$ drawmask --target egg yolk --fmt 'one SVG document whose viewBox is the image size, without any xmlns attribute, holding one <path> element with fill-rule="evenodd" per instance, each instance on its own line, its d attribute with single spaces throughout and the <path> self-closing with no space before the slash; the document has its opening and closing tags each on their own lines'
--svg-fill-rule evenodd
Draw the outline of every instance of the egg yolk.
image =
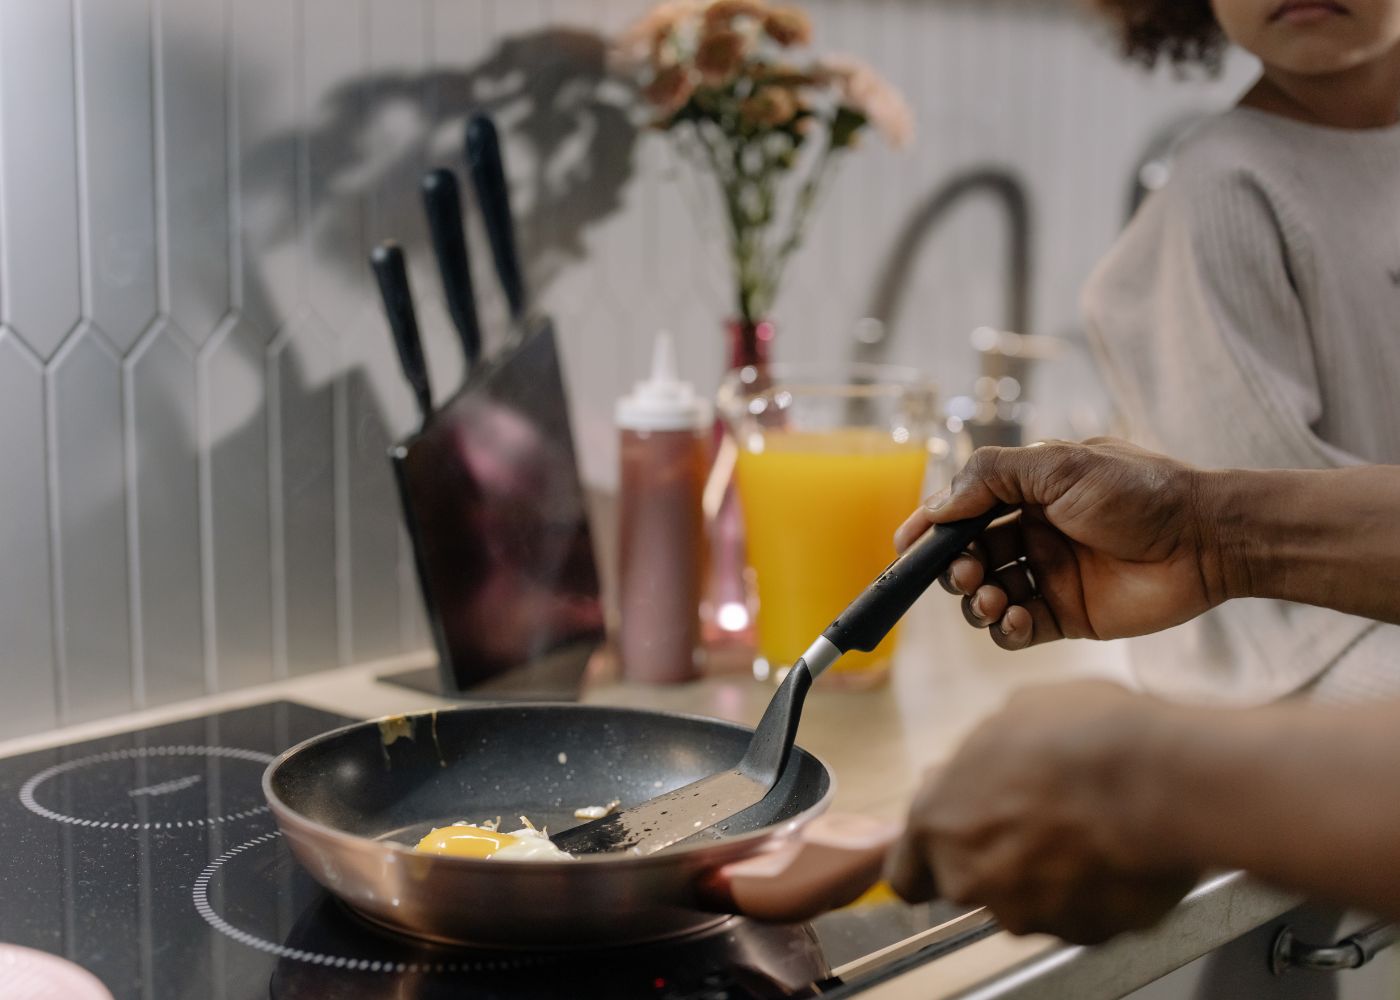
<svg viewBox="0 0 1400 1000">
<path fill-rule="evenodd" d="M 520 843 L 519 839 L 513 835 L 465 824 L 434 828 L 417 843 L 416 849 L 445 855 L 483 859 L 490 857 L 502 849 Z"/>
</svg>

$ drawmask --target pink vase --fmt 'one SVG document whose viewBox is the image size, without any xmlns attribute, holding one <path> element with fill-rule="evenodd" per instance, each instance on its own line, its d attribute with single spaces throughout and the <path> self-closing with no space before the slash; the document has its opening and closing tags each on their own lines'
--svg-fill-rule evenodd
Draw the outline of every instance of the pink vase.
<svg viewBox="0 0 1400 1000">
<path fill-rule="evenodd" d="M 711 670 L 747 670 L 751 667 L 756 635 L 754 625 L 756 602 L 747 570 L 743 519 L 731 462 L 722 462 L 722 443 L 727 432 L 722 420 L 717 416 L 714 427 L 714 462 L 706 489 L 706 497 L 722 497 L 717 504 L 711 503 L 708 521 L 708 560 L 705 591 L 701 609 L 703 641 L 711 653 L 709 658 Z M 753 323 L 733 318 L 725 323 L 731 370 L 752 367 L 762 370 L 769 362 L 775 327 L 769 320 Z"/>
</svg>

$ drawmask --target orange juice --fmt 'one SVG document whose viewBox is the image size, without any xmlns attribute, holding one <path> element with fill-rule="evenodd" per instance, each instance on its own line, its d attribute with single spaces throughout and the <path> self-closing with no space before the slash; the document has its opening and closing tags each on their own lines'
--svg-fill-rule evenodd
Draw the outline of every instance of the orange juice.
<svg viewBox="0 0 1400 1000">
<path fill-rule="evenodd" d="M 887 429 L 848 428 L 831 431 L 769 431 L 740 448 L 737 473 L 746 529 L 748 558 L 757 582 L 759 653 L 774 667 L 790 666 L 833 619 L 874 579 L 894 557 L 892 534 L 919 502 L 927 455 L 923 439 L 898 444 Z M 873 653 L 849 652 L 831 669 L 855 683 L 861 676 L 883 676 L 893 652 L 897 631 L 892 631 Z"/>
</svg>

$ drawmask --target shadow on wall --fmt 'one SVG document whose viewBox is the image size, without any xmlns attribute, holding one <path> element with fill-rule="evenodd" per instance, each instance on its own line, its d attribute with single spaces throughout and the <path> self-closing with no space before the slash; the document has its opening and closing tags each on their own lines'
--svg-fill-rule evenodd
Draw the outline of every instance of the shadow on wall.
<svg viewBox="0 0 1400 1000">
<path fill-rule="evenodd" d="M 224 412 L 211 437 L 215 468 L 245 469 L 269 434 L 280 435 L 280 454 L 267 457 L 280 482 L 280 509 L 273 506 L 270 528 L 280 539 L 280 594 L 280 647 L 292 673 L 398 653 L 407 615 L 417 620 L 416 585 L 402 592 L 394 568 L 406 565 L 399 528 L 399 504 L 386 456 L 391 442 L 416 424 L 365 259 L 371 246 L 385 238 L 397 239 L 412 263 L 421 322 L 440 402 L 455 386 L 461 363 L 444 311 L 421 208 L 419 181 L 425 169 L 446 164 L 461 173 L 465 117 L 476 109 L 492 112 L 501 128 L 527 281 L 534 294 L 543 293 L 562 269 L 583 256 L 585 230 L 620 209 L 637 133 L 628 112 L 630 93 L 607 74 L 605 40 L 587 32 L 554 29 L 504 39 L 483 61 L 465 69 L 359 76 L 321 96 L 308 120 L 253 146 L 241 163 L 247 244 L 262 248 L 244 268 L 243 312 L 280 331 L 268 371 L 267 400 L 245 396 L 243 413 Z M 479 225 L 468 225 L 488 351 L 503 331 L 505 315 Z M 247 558 L 237 532 L 215 540 L 230 561 Z M 278 488 L 254 475 L 228 481 L 229 491 Z M 288 295 L 281 267 L 300 259 L 301 288 Z M 250 338 L 243 364 L 263 366 L 268 348 Z M 296 164 L 297 184 L 287 184 L 288 163 Z M 351 596 L 335 602 L 337 585 Z M 421 630 L 409 645 L 427 642 Z M 218 498 L 231 510 L 238 501 Z"/>
<path fill-rule="evenodd" d="M 473 109 L 492 111 L 501 126 L 521 228 L 520 247 L 532 288 L 542 293 L 567 264 L 583 255 L 586 228 L 619 210 L 637 134 L 626 89 L 607 75 L 605 40 L 581 31 L 545 30 L 503 40 L 482 62 L 459 70 L 361 75 L 307 100 L 308 111 L 298 115 L 277 80 L 260 81 L 255 58 L 240 65 L 239 114 L 256 117 L 284 107 L 286 129 L 249 146 L 237 165 L 238 217 L 229 218 L 224 138 L 223 56 L 201 28 L 172 37 L 163 54 L 167 79 L 180 82 L 179 110 L 166 115 L 170 157 L 187 159 L 165 174 L 171 206 L 172 312 L 207 321 L 198 355 L 204 371 L 200 401 L 179 386 L 149 386 L 138 458 L 142 507 L 163 494 L 189 495 L 162 545 L 176 552 L 166 573 L 142 550 L 142 607 L 153 609 L 140 664 L 148 704 L 265 681 L 280 672 L 299 673 L 386 656 L 428 644 L 399 526 L 399 506 L 386 450 L 411 425 L 413 412 L 370 279 L 366 256 L 373 243 L 392 235 L 415 261 L 416 286 L 422 299 L 440 297 L 418 196 L 421 172 L 438 162 L 461 169 L 462 125 Z M 70 721 L 126 708 L 131 674 L 109 668 L 136 655 L 124 630 L 107 630 L 99 666 L 109 682 L 67 713 Z M 195 411 L 207 414 L 208 510 L 194 496 Z M 441 307 L 424 310 L 424 338 L 452 345 Z M 120 536 L 122 495 L 117 488 L 94 528 Z M 480 232 L 473 234 L 478 289 L 496 294 Z M 96 667 L 74 665 L 69 685 L 84 691 Z M 488 336 L 505 309 L 488 300 L 481 316 Z M 125 593 L 104 595 L 114 621 L 124 622 Z M 201 576 L 200 517 L 208 522 L 207 584 Z M 237 229 L 242 262 L 228 268 L 229 226 Z M 157 454 L 172 433 L 181 436 L 183 452 L 174 459 Z M 207 585 L 213 613 L 205 619 L 198 602 Z M 306 52 L 286 52 L 287 66 L 306 62 Z M 169 123 L 202 130 L 194 141 Z M 437 385 L 452 388 L 445 364 Z M 238 311 L 219 322 L 232 300 Z M 160 439 L 143 437 L 158 424 Z"/>
<path fill-rule="evenodd" d="M 245 200 L 245 245 L 258 249 L 244 267 L 242 313 L 276 332 L 292 328 L 294 342 L 285 349 L 305 397 L 327 393 L 313 408 L 330 407 L 329 384 L 348 372 L 356 400 L 373 400 L 373 413 L 353 413 L 351 433 L 366 446 L 379 447 L 413 426 L 413 414 L 370 281 L 366 254 L 377 241 L 393 237 L 406 249 L 420 303 L 440 298 L 418 196 L 421 172 L 440 163 L 462 172 L 463 127 L 467 114 L 489 110 L 501 126 L 527 284 L 538 296 L 569 263 L 583 257 L 585 229 L 618 211 L 630 175 L 637 130 L 628 111 L 631 95 L 626 85 L 607 74 L 607 40 L 590 32 L 551 28 L 504 39 L 486 59 L 466 69 L 359 76 L 339 85 L 315 102 L 315 117 L 253 146 L 240 163 Z M 236 455 L 256 452 L 256 444 L 233 439 L 264 436 L 266 401 L 254 385 L 265 362 L 262 338 L 246 337 L 230 343 L 236 356 L 223 366 L 223 376 L 251 390 L 226 393 L 230 405 L 214 409 L 213 446 Z M 505 314 L 495 282 L 482 272 L 490 258 L 464 184 L 471 249 L 488 350 Z M 430 308 L 420 313 L 431 365 L 446 317 Z M 297 335 L 304 326 L 320 328 L 336 350 L 304 350 Z M 300 271 L 302 288 L 288 292 L 280 272 Z M 452 385 L 451 371 L 437 373 L 439 389 Z M 297 184 L 287 185 L 288 164 L 296 164 Z"/>
<path fill-rule="evenodd" d="M 631 88 L 608 73 L 606 39 L 586 31 L 557 28 L 507 38 L 486 58 L 468 69 L 370 75 L 341 84 L 322 98 L 316 123 L 279 134 L 252 149 L 243 163 L 245 185 L 253 194 L 272 193 L 260 214 L 269 222 L 260 240 L 276 246 L 305 237 L 313 269 L 333 271 L 360 304 L 379 311 L 370 289 L 365 255 L 373 244 L 388 237 L 399 241 L 414 266 L 420 298 L 439 297 L 419 202 L 418 182 L 424 170 L 446 164 L 461 174 L 464 118 L 478 109 L 492 113 L 501 128 L 527 283 L 537 295 L 545 291 L 562 269 L 585 255 L 584 231 L 622 208 L 622 192 L 631 176 L 637 129 L 630 112 Z M 317 188 L 324 193 L 310 209 L 286 199 L 286 189 L 275 182 L 284 162 L 314 149 Z M 478 289 L 485 301 L 483 320 L 502 315 L 494 282 L 479 272 L 489 259 L 473 209 L 467 208 Z"/>
</svg>

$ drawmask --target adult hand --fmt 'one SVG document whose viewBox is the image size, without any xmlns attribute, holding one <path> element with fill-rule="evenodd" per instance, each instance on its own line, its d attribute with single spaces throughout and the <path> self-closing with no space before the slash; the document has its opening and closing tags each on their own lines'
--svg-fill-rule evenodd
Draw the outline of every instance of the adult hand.
<svg viewBox="0 0 1400 1000">
<path fill-rule="evenodd" d="M 1060 638 L 1112 638 L 1156 632 L 1195 617 L 1228 597 L 1223 558 L 1210 533 L 1214 518 L 1208 516 L 1207 478 L 1196 469 L 1121 441 L 1097 438 L 1082 444 L 1055 442 L 1024 448 L 978 449 L 947 490 L 929 500 L 896 533 L 896 545 L 901 551 L 931 525 L 974 516 L 1001 502 L 1021 507 L 1017 518 L 991 526 L 964 556 L 955 561 L 942 581 L 950 592 L 964 595 L 964 616 L 976 627 L 989 628 L 996 644 L 1010 650 Z"/>
<path fill-rule="evenodd" d="M 899 895 L 913 903 L 939 896 L 956 902 L 989 906 L 1003 927 L 1014 933 L 1048 932 L 1079 943 L 1095 943 L 1117 932 L 1152 925 L 1194 885 L 1198 875 L 1167 840 L 1161 815 L 1181 804 L 1167 802 L 1150 774 L 1154 733 L 1171 731 L 1173 707 L 1100 681 L 1023 689 L 1004 708 L 976 729 L 945 768 L 931 772 L 912 804 L 905 833 L 891 855 L 884 874 Z"/>
</svg>

